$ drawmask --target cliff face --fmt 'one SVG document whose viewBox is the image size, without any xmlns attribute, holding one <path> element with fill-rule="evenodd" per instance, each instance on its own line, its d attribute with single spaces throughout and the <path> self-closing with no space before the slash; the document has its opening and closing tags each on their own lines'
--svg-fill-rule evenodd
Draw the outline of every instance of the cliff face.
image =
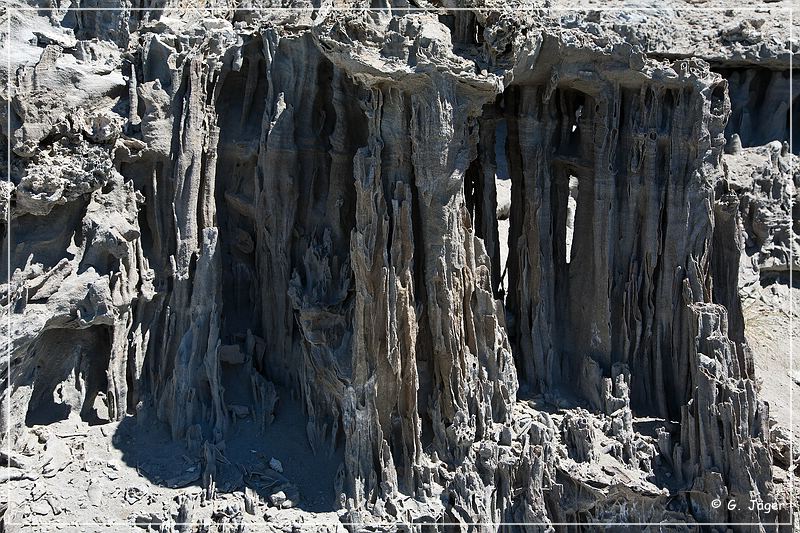
<svg viewBox="0 0 800 533">
<path fill-rule="evenodd" d="M 797 93 L 782 85 L 792 48 L 786 27 L 771 27 L 772 41 L 753 36 L 752 19 L 732 13 L 706 48 L 665 47 L 659 27 L 596 12 L 559 16 L 556 11 L 409 9 L 408 4 L 338 11 L 327 5 L 295 11 L 187 10 L 172 5 L 103 11 L 52 9 L 6 11 L 13 31 L 2 40 L 11 58 L 3 134 L 10 147 L 3 234 L 4 306 L 10 358 L 0 419 L 14 452 L 4 459 L 20 496 L 6 503 L 5 528 L 22 521 L 92 520 L 102 504 L 116 520 L 189 531 L 186 522 L 244 529 L 269 521 L 395 530 L 402 523 L 448 523 L 466 530 L 469 523 L 534 523 L 533 529 L 589 529 L 591 523 L 781 523 L 790 520 L 785 490 L 776 481 L 772 461 L 791 471 L 794 459 L 771 427 L 768 406 L 761 399 L 738 288 L 791 271 L 797 235 L 792 213 L 796 159 L 789 151 L 788 103 Z M 79 469 L 94 443 L 124 451 L 121 462 L 156 462 L 146 435 L 164 422 L 176 457 L 194 465 L 178 476 L 150 475 L 151 505 L 164 500 L 163 516 L 125 493 L 96 497 L 97 482 L 86 480 L 89 506 L 35 505 Z M 68 426 L 88 436 L 79 453 L 60 436 Z M 268 456 L 260 463 L 238 449 L 261 446 Z M 53 480 L 46 490 L 29 486 L 39 476 Z M 177 494 L 169 491 L 195 483 L 204 489 Z M 768 508 L 749 509 L 754 493 Z"/>
</svg>

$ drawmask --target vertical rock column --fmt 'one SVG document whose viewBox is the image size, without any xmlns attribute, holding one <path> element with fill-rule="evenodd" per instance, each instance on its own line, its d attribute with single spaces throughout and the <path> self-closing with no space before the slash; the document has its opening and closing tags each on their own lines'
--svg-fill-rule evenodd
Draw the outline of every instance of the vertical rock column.
<svg viewBox="0 0 800 533">
<path fill-rule="evenodd" d="M 219 341 L 219 260 L 216 252 L 218 231 L 214 226 L 214 188 L 218 131 L 215 120 L 215 110 L 206 104 L 214 71 L 207 62 L 205 54 L 201 53 L 187 57 L 172 85 L 175 91 L 173 98 L 173 128 L 176 138 L 172 144 L 172 188 L 163 182 L 158 184 L 158 191 L 172 191 L 173 227 L 164 228 L 165 234 L 156 236 L 174 244 L 174 248 L 168 245 L 172 287 L 162 309 L 160 337 L 151 348 L 155 369 L 150 386 L 156 401 L 159 417 L 169 421 L 174 437 L 182 437 L 188 428 L 195 425 L 211 429 L 215 441 L 223 439 L 225 419 L 217 353 Z M 166 236 L 171 228 L 175 235 Z"/>
<path fill-rule="evenodd" d="M 355 497 L 368 499 L 377 488 L 371 477 L 381 485 L 382 496 L 389 499 L 399 487 L 405 492 L 418 494 L 421 484 L 418 466 L 421 455 L 421 422 L 417 406 L 418 376 L 416 355 L 418 331 L 414 281 L 414 244 L 410 163 L 407 157 L 392 157 L 394 151 L 403 145 L 402 133 L 406 130 L 403 95 L 397 91 L 373 89 L 366 105 L 370 131 L 368 144 L 355 157 L 356 225 L 352 233 L 351 251 L 355 288 L 355 306 L 353 324 L 353 381 L 346 394 L 346 410 L 343 417 L 346 431 L 346 467 Z M 376 479 L 370 471 L 375 463 L 383 466 Z"/>
<path fill-rule="evenodd" d="M 681 421 L 679 444 L 663 451 L 684 489 L 710 495 L 696 510 L 698 520 L 748 522 L 759 518 L 754 512 L 711 510 L 710 499 L 736 497 L 741 508 L 749 505 L 749 493 L 767 494 L 770 466 L 764 405 L 756 398 L 749 352 L 743 338 L 741 309 L 735 289 L 739 251 L 736 210 L 724 197 L 715 203 L 715 189 L 722 177 L 720 158 L 725 142 L 723 132 L 730 109 L 723 80 L 693 59 L 655 68 L 642 65 L 641 72 L 630 73 L 636 57 L 625 58 L 626 77 L 617 78 L 612 64 L 590 72 L 565 48 L 566 57 L 544 85 L 526 84 L 506 94 L 506 108 L 514 110 L 509 138 L 514 186 L 512 190 L 511 285 L 517 292 L 510 297 L 521 371 L 536 390 L 557 396 L 564 391 L 577 392 L 597 410 L 602 410 L 603 380 L 628 365 L 632 412 Z M 565 255 L 566 177 L 579 178 L 571 258 Z"/>
<path fill-rule="evenodd" d="M 489 260 L 482 243 L 476 238 L 464 196 L 464 180 L 468 166 L 477 156 L 477 111 L 467 97 L 459 95 L 455 84 L 448 80 L 434 79 L 434 86 L 426 92 L 412 97 L 411 134 L 415 180 L 422 226 L 416 234 L 422 243 L 424 256 L 422 265 L 428 302 L 426 309 L 431 338 L 434 382 L 431 413 L 435 438 L 442 453 L 454 461 L 462 461 L 474 441 L 488 437 L 493 422 L 505 421 L 516 392 L 516 376 L 507 339 L 497 319 L 503 310 L 493 299 Z"/>
<path fill-rule="evenodd" d="M 414 42 L 414 47 L 390 49 L 401 58 L 418 53 L 420 72 L 382 73 L 327 35 L 320 35 L 320 48 L 340 71 L 370 91 L 363 99 L 369 138 L 355 156 L 356 214 L 350 247 L 354 294 L 352 372 L 344 402 L 345 462 L 349 491 L 357 508 L 376 498 L 390 499 L 395 491 L 430 498 L 432 481 L 446 485 L 466 517 L 479 517 L 485 502 L 471 504 L 477 491 L 483 494 L 494 481 L 490 474 L 483 482 L 468 471 L 477 459 L 479 442 L 498 438 L 501 429 L 496 424 L 508 422 L 517 387 L 516 373 L 502 323 L 503 311 L 492 290 L 490 259 L 474 230 L 464 191 L 467 171 L 478 156 L 478 118 L 484 105 L 495 98 L 498 84 L 491 76 L 463 81 L 450 73 L 428 68 L 427 54 L 445 53 L 438 40 L 444 32 L 421 32 L 416 17 L 389 20 L 389 43 L 406 43 L 402 35 Z M 440 479 L 435 457 L 446 462 L 446 469 L 462 472 L 451 479 Z M 486 506 L 493 506 L 496 496 L 486 497 Z M 423 445 L 435 455 L 422 454 Z"/>
<path fill-rule="evenodd" d="M 675 445 L 672 452 L 676 474 L 692 491 L 691 499 L 699 520 L 737 523 L 774 522 L 788 519 L 783 513 L 759 513 L 758 509 L 751 509 L 751 500 L 772 503 L 774 497 L 771 488 L 772 460 L 768 444 L 768 418 L 766 406 L 757 398 L 755 381 L 737 375 L 736 346 L 729 338 L 728 315 L 724 307 L 714 304 L 696 303 L 690 305 L 692 321 L 688 333 L 690 340 L 688 353 L 693 387 L 691 400 L 682 408 L 680 443 Z M 735 503 L 735 509 L 725 505 L 716 509 L 710 504 L 714 498 Z M 691 289 L 684 284 L 684 299 L 692 298 Z"/>
<path fill-rule="evenodd" d="M 514 177 L 509 274 L 514 293 L 509 296 L 521 372 L 534 389 L 544 393 L 573 389 L 576 378 L 582 395 L 600 407 L 599 371 L 608 375 L 615 363 L 626 363 L 631 369 L 631 396 L 633 408 L 674 420 L 689 397 L 688 364 L 680 349 L 689 311 L 675 297 L 684 278 L 705 288 L 694 293 L 700 301 L 711 301 L 709 255 L 713 233 L 713 183 L 719 176 L 718 160 L 723 140 L 714 116 L 726 113 L 716 77 L 687 62 L 673 65 L 681 73 L 668 83 L 655 82 L 653 73 L 640 72 L 623 86 L 611 67 L 588 72 L 577 59 L 563 62 L 545 86 L 525 85 L 508 92 L 506 106 L 513 112 L 509 136 L 512 173 Z M 573 191 L 570 182 L 575 184 L 574 234 L 570 249 L 566 246 L 568 203 Z"/>
</svg>

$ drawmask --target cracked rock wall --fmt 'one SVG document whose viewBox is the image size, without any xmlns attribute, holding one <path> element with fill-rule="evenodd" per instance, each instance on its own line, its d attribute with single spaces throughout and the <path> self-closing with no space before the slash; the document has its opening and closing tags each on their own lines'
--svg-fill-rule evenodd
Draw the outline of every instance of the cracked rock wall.
<svg viewBox="0 0 800 533">
<path fill-rule="evenodd" d="M 9 81 L 8 152 L 10 243 L 3 231 L 4 309 L 10 316 L 11 368 L 0 420 L 14 446 L 25 441 L 29 428 L 72 419 L 99 426 L 152 410 L 203 464 L 202 482 L 209 498 L 242 417 L 268 429 L 290 398 L 300 399 L 305 437 L 313 451 L 339 462 L 333 497 L 347 523 L 442 521 L 455 524 L 512 522 L 559 523 L 678 521 L 774 523 L 789 516 L 712 507 L 713 498 L 744 498 L 755 492 L 770 503 L 783 497 L 774 489 L 768 406 L 760 400 L 738 289 L 747 272 L 739 262 L 756 252 L 762 271 L 791 269 L 785 250 L 796 242 L 795 229 L 769 217 L 768 201 L 731 176 L 722 158 L 776 139 L 780 157 L 792 157 L 780 142 L 788 139 L 782 70 L 754 71 L 732 60 L 714 68 L 702 58 L 645 54 L 640 35 L 606 28 L 594 13 L 583 24 L 535 11 L 520 14 L 484 7 L 470 11 L 241 11 L 188 12 L 175 5 L 153 11 L 81 12 L 64 9 L 6 13 L 20 34 L 35 36 L 15 54 Z M 772 178 L 775 205 L 790 203 L 783 166 Z M 495 179 L 510 177 L 511 203 L 502 208 Z M 499 230 L 496 212 L 508 212 L 508 237 Z M 32 29 L 35 15 L 51 22 L 47 32 Z"/>
</svg>

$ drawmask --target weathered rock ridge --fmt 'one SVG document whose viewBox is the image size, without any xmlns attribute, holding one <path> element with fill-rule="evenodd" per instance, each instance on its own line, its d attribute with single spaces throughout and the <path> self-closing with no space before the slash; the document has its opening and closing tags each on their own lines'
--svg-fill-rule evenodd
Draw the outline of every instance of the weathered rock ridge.
<svg viewBox="0 0 800 533">
<path fill-rule="evenodd" d="M 598 524 L 670 523 L 675 530 L 791 530 L 790 492 L 783 481 L 796 467 L 788 436 L 761 395 L 740 295 L 772 282 L 787 285 L 798 264 L 797 143 L 790 147 L 790 104 L 800 93 L 788 85 L 789 57 L 799 49 L 785 24 L 761 21 L 749 11 L 668 13 L 691 29 L 672 40 L 647 12 L 560 11 L 558 6 L 430 5 L 291 5 L 299 10 L 198 9 L 133 2 L 107 12 L 14 4 L 4 12 L 13 31 L 1 40 L 11 62 L 3 97 L 3 162 L 11 171 L 3 186 L 2 306 L 6 314 L 2 413 L 7 482 L 17 484 L 2 516 L 7 532 L 54 521 L 118 521 L 168 531 L 298 527 L 362 530 L 424 529 L 438 523 L 455 530 L 590 530 Z M 154 431 L 166 426 L 174 459 L 192 465 L 178 476 L 149 475 L 153 493 L 138 498 L 87 479 L 87 505 L 57 505 L 51 496 L 68 476 L 88 478 L 91 438 L 110 437 L 106 450 L 125 449 L 135 431 Z M 257 464 L 236 454 L 259 445 L 288 454 Z M 78 448 L 61 437 L 67 424 L 90 439 Z M 704 16 L 702 36 L 692 20 Z"/>
</svg>

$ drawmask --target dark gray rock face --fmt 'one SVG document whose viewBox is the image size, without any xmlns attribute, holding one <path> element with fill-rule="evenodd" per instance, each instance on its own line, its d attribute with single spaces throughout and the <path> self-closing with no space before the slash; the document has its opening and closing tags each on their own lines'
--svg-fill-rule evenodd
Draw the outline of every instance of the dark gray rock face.
<svg viewBox="0 0 800 533">
<path fill-rule="evenodd" d="M 592 11 L 561 16 L 557 8 L 509 12 L 503 8 L 394 4 L 370 10 L 328 10 L 333 4 L 286 11 L 188 11 L 176 5 L 119 6 L 118 11 L 10 10 L 12 71 L 4 70 L 10 111 L 1 130 L 11 177 L 3 185 L 6 232 L 2 231 L 4 329 L 10 340 L 0 418 L 15 456 L 4 457 L 20 497 L 4 507 L 8 532 L 16 520 L 95 519 L 103 493 L 88 481 L 87 505 L 41 507 L 33 479 L 81 476 L 52 457 L 86 458 L 58 435 L 68 422 L 98 441 L 116 431 L 106 450 L 125 445 L 125 423 L 163 425 L 191 468 L 152 483 L 167 488 L 148 499 L 129 489 L 110 493 L 109 514 L 146 528 L 287 528 L 303 520 L 311 528 L 393 530 L 438 522 L 466 532 L 479 523 L 492 530 L 590 530 L 598 524 L 669 522 L 689 531 L 710 522 L 753 532 L 789 521 L 788 497 L 772 468 L 795 468 L 783 429 L 774 430 L 759 388 L 739 291 L 760 279 L 785 276 L 797 267 L 798 225 L 794 206 L 797 160 L 789 148 L 788 57 L 796 48 L 784 26 L 763 25 L 735 13 L 712 20 L 713 42 L 689 51 L 682 35 L 671 50 L 659 25 Z M 286 451 L 255 466 L 237 457 L 238 444 Z M 292 469 L 291 456 L 323 466 Z M 309 492 L 318 492 L 330 508 L 318 511 Z M 197 482 L 204 490 L 169 493 Z"/>
</svg>

